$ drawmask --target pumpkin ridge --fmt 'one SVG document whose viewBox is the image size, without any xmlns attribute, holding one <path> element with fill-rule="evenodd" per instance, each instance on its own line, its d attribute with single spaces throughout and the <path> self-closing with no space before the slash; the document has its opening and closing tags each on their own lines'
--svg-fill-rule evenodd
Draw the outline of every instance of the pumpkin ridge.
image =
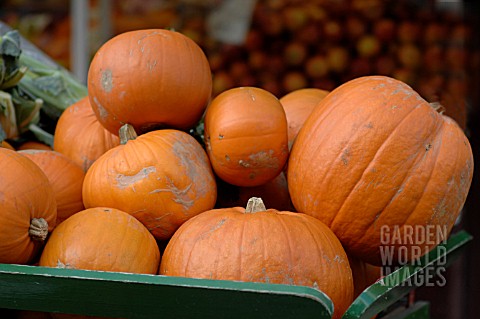
<svg viewBox="0 0 480 319">
<path fill-rule="evenodd" d="M 405 120 L 413 114 L 418 108 L 419 103 L 417 106 L 413 107 L 411 111 L 407 113 L 404 117 L 393 129 L 388 135 L 385 139 L 382 139 L 382 143 L 377 147 L 375 153 L 370 161 L 363 170 L 362 174 L 353 187 L 349 190 L 348 195 L 341 201 L 341 205 L 336 211 L 338 212 L 334 216 L 332 220 L 328 225 L 333 229 L 334 227 L 335 221 L 339 216 L 342 209 L 349 198 L 357 187 L 358 187 L 359 183 L 363 178 L 365 174 L 372 164 L 376 159 L 380 151 L 384 149 L 390 139 L 391 140 L 394 134 Z M 348 146 L 344 147 L 338 156 L 333 162 L 338 162 L 338 158 L 342 156 L 344 150 L 348 148 Z"/>
<path fill-rule="evenodd" d="M 247 218 L 245 218 L 250 216 L 244 216 L 242 226 L 242 228 L 240 238 L 239 244 L 240 242 L 240 247 L 242 247 L 242 249 L 239 249 L 238 253 L 239 257 L 239 267 L 238 271 L 239 273 L 237 278 L 242 278 L 243 280 L 242 269 L 243 268 L 242 265 L 243 265 L 242 258 L 243 255 L 242 251 L 244 246 L 245 235 L 247 220 Z"/>
<path fill-rule="evenodd" d="M 302 218 L 303 222 L 303 223 L 306 227 L 310 235 L 313 239 L 315 243 L 317 250 L 323 252 L 322 245 L 318 242 L 316 236 L 315 238 L 314 233 L 312 230 L 313 225 L 307 221 L 308 216 L 307 218 Z M 340 240 L 338 243 L 333 243 L 330 237 L 328 236 L 323 232 L 321 232 L 321 236 L 322 236 L 324 241 L 328 241 L 328 247 L 333 247 L 337 245 L 337 244 L 341 246 Z M 341 318 L 346 309 L 341 310 L 342 312 L 343 313 L 338 313 L 339 310 L 336 308 L 334 308 L 334 313 L 332 317 L 333 318 Z M 352 292 L 350 296 L 347 296 L 349 300 L 349 305 L 353 300 L 353 291 L 350 292 Z M 326 290 L 321 288 L 322 283 L 318 283 L 318 285 L 317 289 L 322 290 L 320 291 Z M 353 278 L 351 273 L 350 272 L 350 277 L 352 280 L 352 285 L 353 283 Z M 339 270 L 340 268 L 339 264 L 338 262 L 336 266 Z M 349 264 L 348 259 L 347 259 L 343 261 Z M 334 261 L 335 260 L 330 260 L 330 263 Z M 328 298 L 332 299 L 329 295 Z M 343 287 L 344 285 L 346 283 L 343 283 Z M 324 276 L 320 276 L 318 277 L 322 277 Z M 325 227 L 327 227 L 326 224 Z"/>
<path fill-rule="evenodd" d="M 333 112 L 331 110 L 344 105 L 343 100 L 349 100 L 349 96 L 354 93 L 350 92 L 346 92 L 339 102 L 339 97 L 335 96 L 335 90 L 319 102 L 319 106 L 322 103 L 328 103 L 332 99 L 333 106 L 328 107 L 329 113 Z M 323 180 L 331 176 L 333 167 L 338 158 L 342 156 L 343 152 L 352 142 L 352 137 L 347 142 L 347 146 L 342 150 L 336 158 L 330 162 L 329 169 L 325 169 L 323 175 L 318 177 L 318 180 Z M 321 114 L 322 118 L 314 122 L 315 126 L 309 127 L 308 119 L 304 126 L 304 127 L 308 126 L 308 132 L 316 132 L 322 127 L 321 123 L 323 123 L 327 115 Z M 369 79 L 365 77 L 364 79 L 361 78 L 354 80 L 354 83 L 348 83 L 347 86 L 352 86 L 351 91 L 355 90 L 356 86 L 362 85 L 364 81 Z M 311 166 L 310 161 L 316 160 L 315 156 L 310 156 L 307 154 L 303 154 L 303 158 L 304 164 L 301 166 Z M 315 151 L 308 154 L 313 154 L 318 153 L 318 149 L 322 148 L 324 144 L 328 142 L 328 139 L 322 139 L 321 142 L 317 143 Z M 334 127 L 343 121 L 343 117 L 339 117 L 333 122 L 328 123 Z M 316 107 L 312 113 L 311 118 L 315 118 L 317 113 L 323 111 L 316 111 L 322 107 Z M 301 183 L 299 194 L 304 192 L 305 183 Z M 375 113 L 371 113 L 365 121 L 368 123 L 370 119 L 376 115 Z M 304 171 L 302 176 L 297 179 L 299 180 L 303 179 L 303 176 L 308 175 L 309 171 Z M 404 119 L 409 113 L 414 111 L 416 107 L 422 103 L 420 102 L 417 106 L 413 107 L 410 112 L 404 115 Z M 296 158 L 296 154 L 294 151 L 294 162 Z M 331 225 L 331 221 L 326 225 Z M 297 138 L 301 135 L 300 131 Z M 356 109 L 353 105 L 352 109 Z M 397 124 L 400 125 L 401 121 Z M 312 135 L 317 135 L 316 133 Z"/>
<path fill-rule="evenodd" d="M 399 185 L 399 189 L 403 189 L 403 187 L 410 179 L 414 177 L 410 172 L 414 170 L 419 167 L 422 163 L 427 153 L 421 151 L 425 146 L 419 144 L 419 151 L 412 162 L 410 166 L 406 171 L 405 176 L 402 181 Z M 358 242 L 361 242 L 371 228 L 376 226 L 376 222 L 385 211 L 401 193 L 398 192 L 398 191 L 393 194 L 391 198 L 373 219 L 372 223 L 368 223 L 367 228 L 363 231 L 361 236 Z M 437 125 L 435 130 L 430 131 L 429 135 L 426 139 L 428 140 L 431 135 L 434 141 L 438 139 L 438 136 L 443 130 L 444 125 Z M 434 151 L 435 153 L 435 158 L 433 163 L 436 163 L 439 152 L 439 148 L 436 147 Z M 433 172 L 433 165 L 428 177 L 427 184 Z M 340 208 L 336 216 L 340 216 L 343 214 Z M 363 174 L 359 181 L 363 179 L 364 174 Z M 414 212 L 415 207 L 410 211 Z M 348 232 L 348 225 L 345 231 Z M 347 198 L 343 203 L 347 202 L 348 196 Z M 378 148 L 377 153 L 381 150 Z M 432 144 L 436 144 L 433 141 Z M 345 228 L 345 225 L 341 226 Z M 363 172 L 367 171 L 368 168 Z M 334 227 L 333 224 L 332 222 L 332 227 Z M 387 139 L 384 141 L 387 142 Z M 419 197 L 423 196 L 423 194 Z"/>
<path fill-rule="evenodd" d="M 284 230 L 285 236 L 287 238 L 288 248 L 288 252 L 290 263 L 288 266 L 290 270 L 291 266 L 292 268 L 291 262 L 295 260 L 293 260 L 294 253 L 293 255 L 292 243 L 292 239 L 291 234 L 289 230 L 290 230 L 285 223 L 284 217 L 283 219 L 281 216 L 281 214 L 275 213 L 274 215 L 275 215 L 277 220 L 281 225 Z"/>
<path fill-rule="evenodd" d="M 365 238 L 373 226 L 375 230 L 377 221 L 382 215 L 391 205 L 397 197 L 402 193 L 395 192 L 390 200 L 375 218 L 373 222 L 368 224 L 367 228 L 363 234 L 358 240 L 360 242 Z M 413 176 L 409 173 L 420 166 L 427 153 L 418 152 L 417 159 L 413 163 L 413 164 L 408 170 L 406 175 L 399 187 L 401 190 L 405 185 Z M 427 186 L 430 181 L 440 152 L 439 148 L 435 148 L 435 158 L 428 177 L 427 182 L 423 188 L 422 193 L 419 198 L 415 205 L 411 210 L 411 213 L 413 213 L 418 205 L 418 204 L 425 193 Z M 438 137 L 443 130 L 444 126 L 442 121 L 442 125 L 437 125 L 439 126 L 436 131 L 430 134 L 435 136 L 435 141 L 439 139 Z M 409 217 L 410 219 L 411 214 L 409 214 L 402 223 L 402 225 L 407 224 Z M 433 141 L 432 144 L 436 144 Z M 423 148 L 422 144 L 420 147 Z"/>
<path fill-rule="evenodd" d="M 439 143 L 440 147 L 438 147 L 437 154 L 437 156 L 434 163 L 432 171 L 433 172 L 437 166 L 439 156 L 441 152 L 440 151 L 442 145 L 443 144 Z M 403 225 L 407 224 L 413 215 L 424 194 L 422 194 L 422 197 L 418 200 L 417 205 L 410 216 L 409 217 Z M 445 122 L 442 122 L 442 135 L 438 135 L 438 139 L 441 140 L 443 139 L 439 138 L 444 135 L 446 130 L 445 129 Z M 459 164 L 460 152 L 456 152 L 455 169 Z M 455 184 L 456 183 L 451 183 L 445 191 L 446 192 L 443 193 L 448 194 L 450 190 Z M 429 219 L 429 223 L 431 222 L 434 216 L 433 214 Z M 431 179 L 429 179 L 430 183 Z M 424 188 L 427 189 L 427 187 Z M 453 228 L 453 223 L 452 226 Z"/>
</svg>

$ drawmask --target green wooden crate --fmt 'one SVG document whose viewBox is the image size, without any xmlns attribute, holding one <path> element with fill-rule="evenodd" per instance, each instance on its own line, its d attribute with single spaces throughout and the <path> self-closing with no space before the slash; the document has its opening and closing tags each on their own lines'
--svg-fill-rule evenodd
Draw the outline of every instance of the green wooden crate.
<svg viewBox="0 0 480 319">
<path fill-rule="evenodd" d="M 320 291 L 309 287 L 273 284 L 197 279 L 161 276 L 51 268 L 20 265 L 0 264 L 0 308 L 92 315 L 97 316 L 131 318 L 244 318 L 331 318 L 333 311 L 333 305 L 329 298 Z M 452 263 L 472 238 L 465 230 L 452 235 L 447 242 L 423 257 L 414 265 L 406 265 L 366 289 L 352 304 L 342 318 L 348 319 L 355 318 L 370 318 L 392 306 L 412 290 L 421 285 L 410 280 L 435 267 L 445 267 Z M 418 303 L 390 318 L 428 318 L 428 304 Z"/>
</svg>

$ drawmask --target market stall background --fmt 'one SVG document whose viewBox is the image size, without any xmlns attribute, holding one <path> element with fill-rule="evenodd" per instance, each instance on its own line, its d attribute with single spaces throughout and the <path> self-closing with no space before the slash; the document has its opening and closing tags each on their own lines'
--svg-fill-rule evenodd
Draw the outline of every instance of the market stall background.
<svg viewBox="0 0 480 319">
<path fill-rule="evenodd" d="M 281 0 L 238 1 L 243 11 L 238 10 L 233 1 L 220 0 L 202 1 L 187 0 L 167 1 L 138 1 L 130 0 L 108 1 L 66 1 L 54 0 L 42 1 L 6 0 L 0 6 L 0 19 L 19 31 L 34 44 L 57 62 L 76 74 L 81 81 L 85 81 L 89 61 L 101 44 L 114 35 L 141 28 L 172 28 L 185 34 L 197 42 L 207 54 L 213 74 L 213 95 L 235 86 L 257 86 L 267 89 L 278 97 L 301 87 L 314 87 L 329 90 L 355 77 L 374 74 L 388 75 L 406 82 L 430 102 L 440 102 L 446 109 L 446 114 L 454 118 L 466 132 L 471 142 L 475 158 L 479 158 L 478 110 L 475 106 L 480 102 L 477 86 L 479 82 L 478 4 L 449 1 L 315 0 L 311 1 Z M 475 268 L 480 261 L 480 256 L 475 251 L 478 244 L 480 218 L 475 214 L 479 206 L 478 174 L 476 171 L 463 216 L 457 227 L 466 229 L 474 235 L 475 240 L 462 260 L 447 271 L 447 287 L 425 287 L 417 291 L 417 297 L 432 301 L 432 317 L 473 318 L 479 312 L 480 278 Z"/>
</svg>

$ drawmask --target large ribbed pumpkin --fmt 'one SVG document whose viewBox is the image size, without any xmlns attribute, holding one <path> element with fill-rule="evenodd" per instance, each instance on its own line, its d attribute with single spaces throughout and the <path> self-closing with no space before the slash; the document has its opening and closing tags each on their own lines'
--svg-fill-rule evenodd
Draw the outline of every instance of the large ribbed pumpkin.
<svg viewBox="0 0 480 319">
<path fill-rule="evenodd" d="M 40 258 L 39 265 L 50 267 L 123 272 L 153 274 L 157 273 L 160 260 L 160 254 L 159 249 L 154 238 L 150 233 L 140 222 L 130 215 L 117 209 L 98 207 L 81 211 L 67 219 L 56 228 L 49 238 Z"/>
<path fill-rule="evenodd" d="M 279 99 L 285 111 L 288 125 L 288 145 L 290 150 L 297 135 L 306 120 L 313 110 L 326 95 L 328 95 L 329 91 L 316 88 L 302 88 L 290 92 Z"/>
<path fill-rule="evenodd" d="M 327 294 L 334 303 L 334 318 L 339 318 L 351 303 L 353 296 L 353 284 L 352 275 L 347 256 L 339 241 L 330 229 L 318 220 L 308 215 L 270 209 L 266 210 L 260 198 L 251 198 L 246 209 L 239 207 L 211 210 L 198 215 L 183 224 L 170 240 L 164 252 L 160 267 L 160 275 L 211 279 L 232 280 L 309 286 L 317 288 Z"/>
<path fill-rule="evenodd" d="M 174 128 L 184 130 L 193 127 L 200 119 L 211 96 L 212 90 L 212 78 L 209 63 L 202 49 L 192 40 L 181 33 L 164 29 L 149 29 L 132 31 L 120 34 L 107 41 L 96 53 L 90 65 L 88 76 L 88 88 L 90 101 L 97 117 L 104 127 L 116 135 L 122 125 L 128 123 L 134 126 L 139 134 L 158 128 Z"/>
<path fill-rule="evenodd" d="M 153 131 L 137 137 L 131 126 L 125 125 L 120 135 L 124 144 L 118 146 L 110 150 L 99 158 L 90 168 L 85 177 L 83 188 L 83 200 L 86 208 L 101 206 L 116 208 L 131 214 L 143 223 L 158 240 L 165 240 L 171 237 L 176 229 L 187 220 L 197 214 L 213 208 L 216 200 L 216 183 L 206 153 L 198 142 L 190 135 L 182 131 L 167 129 Z"/>
<path fill-rule="evenodd" d="M 54 193 L 48 179 L 39 167 L 31 160 L 12 150 L 0 148 L 0 162 L 2 166 L 0 173 L 0 263 L 17 263 L 22 264 L 30 262 L 42 247 L 48 233 L 54 229 L 57 214 Z"/>
<path fill-rule="evenodd" d="M 70 158 L 86 172 L 94 161 L 108 150 L 119 145 L 119 137 L 115 134 L 111 133 L 103 127 L 97 119 L 87 96 L 69 107 L 63 112 L 58 121 L 56 126 L 54 138 L 54 150 L 63 154 Z"/>
<path fill-rule="evenodd" d="M 47 177 L 54 191 L 57 205 L 57 218 L 56 223 L 58 224 L 70 216 L 84 209 L 82 197 L 82 187 L 85 174 L 81 167 L 64 155 L 58 152 L 51 150 L 36 150 L 34 149 L 17 151 L 21 154 L 29 158 L 40 167 Z"/>
<path fill-rule="evenodd" d="M 293 203 L 297 210 L 320 219 L 336 233 L 347 251 L 371 264 L 400 263 L 424 253 L 446 238 L 463 206 L 471 183 L 473 170 L 473 158 L 469 142 L 460 127 L 451 119 L 439 113 L 411 88 L 402 82 L 385 76 L 368 76 L 352 80 L 340 86 L 323 99 L 307 120 L 298 135 L 290 156 L 288 167 L 288 184 Z M 408 240 L 413 231 L 429 235 L 429 240 L 422 239 L 420 234 L 417 239 Z M 395 250 L 388 257 L 381 247 Z"/>
<path fill-rule="evenodd" d="M 284 169 L 288 156 L 287 123 L 285 113 L 279 100 L 272 94 L 264 89 L 253 87 L 237 87 L 223 92 L 212 100 L 206 111 L 204 124 L 205 144 L 214 171 L 220 178 L 228 183 L 239 186 L 256 186 L 261 185 L 275 178 Z"/>
</svg>

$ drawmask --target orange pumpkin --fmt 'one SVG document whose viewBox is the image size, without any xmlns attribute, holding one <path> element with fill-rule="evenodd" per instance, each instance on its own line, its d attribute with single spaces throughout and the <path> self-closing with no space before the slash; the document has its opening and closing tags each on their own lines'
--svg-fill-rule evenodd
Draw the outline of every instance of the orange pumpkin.
<svg viewBox="0 0 480 319">
<path fill-rule="evenodd" d="M 29 158 L 38 165 L 47 176 L 55 194 L 55 198 L 57 203 L 57 218 L 56 223 L 58 224 L 70 216 L 84 209 L 82 197 L 82 187 L 85 174 L 81 167 L 76 164 L 63 154 L 50 150 L 23 150 L 18 152 Z"/>
<path fill-rule="evenodd" d="M 239 207 L 212 210 L 199 214 L 182 225 L 170 240 L 163 255 L 159 273 L 163 275 L 211 279 L 231 280 L 311 286 L 320 289 L 330 297 L 335 307 L 334 318 L 340 318 L 352 301 L 353 295 L 353 286 L 352 275 L 347 256 L 339 241 L 330 229 L 318 220 L 307 215 L 271 209 L 266 210 L 261 199 L 251 198 L 246 209 Z"/>
<path fill-rule="evenodd" d="M 379 279 L 381 278 L 382 272 L 381 267 L 375 266 L 364 262 L 360 259 L 349 254 L 347 254 L 349 262 L 352 272 L 354 287 L 354 299 L 358 297 L 364 290 L 373 284 Z"/>
<path fill-rule="evenodd" d="M 105 43 L 96 53 L 90 65 L 88 76 L 88 88 L 90 101 L 98 119 L 110 132 L 117 134 L 120 127 L 126 123 L 132 124 L 139 134 L 159 128 L 174 128 L 184 130 L 191 128 L 201 119 L 212 92 L 212 77 L 209 63 L 202 49 L 191 39 L 180 33 L 163 29 L 149 29 L 126 32 L 116 36 Z"/>
<path fill-rule="evenodd" d="M 51 150 L 53 149 L 49 146 L 41 142 L 33 141 L 26 141 L 19 146 L 18 145 L 17 150 Z"/>
<path fill-rule="evenodd" d="M 228 183 L 239 186 L 256 186 L 261 185 L 273 179 L 280 174 L 286 163 L 288 155 L 287 124 L 285 113 L 281 104 L 275 96 L 264 89 L 253 87 L 237 87 L 223 92 L 212 100 L 206 111 L 204 125 L 204 136 L 206 148 L 214 171 L 220 178 Z"/>
<path fill-rule="evenodd" d="M 297 135 L 304 123 L 315 107 L 329 92 L 329 91 L 316 88 L 303 88 L 290 92 L 279 99 L 285 111 L 288 125 L 288 145 L 290 150 Z"/>
<path fill-rule="evenodd" d="M 253 197 L 261 197 L 266 206 L 278 210 L 287 211 L 291 211 L 295 210 L 291 201 L 288 189 L 287 180 L 283 171 L 274 179 L 262 185 L 250 187 L 240 187 L 228 184 L 220 180 L 218 186 L 218 192 L 217 201 L 215 207 L 220 208 L 236 207 L 238 206 L 245 207 L 247 204 L 249 199 Z"/>
<path fill-rule="evenodd" d="M 110 208 L 98 207 L 84 210 L 72 216 L 59 225 L 52 233 L 40 257 L 39 265 L 49 267 L 121 272 L 153 274 L 157 273 L 160 260 L 160 253 L 155 240 L 149 232 L 140 222 L 130 215 L 122 211 Z"/>
<path fill-rule="evenodd" d="M 117 135 L 111 133 L 104 128 L 97 119 L 90 104 L 88 97 L 85 97 L 69 107 L 62 113 L 57 123 L 54 136 L 54 150 L 65 155 L 81 167 L 86 172 L 93 162 L 104 153 L 108 150 L 119 145 L 119 139 Z"/>
<path fill-rule="evenodd" d="M 288 165 L 288 184 L 293 203 L 297 210 L 311 215 L 321 220 L 335 232 L 347 251 L 367 262 L 376 265 L 382 265 L 382 257 L 393 257 L 387 262 L 391 264 L 405 262 L 427 252 L 447 237 L 466 199 L 473 175 L 473 157 L 469 142 L 460 127 L 450 118 L 440 114 L 405 83 L 385 76 L 368 76 L 352 80 L 340 86 L 323 99 L 307 120 L 298 135 L 292 150 Z M 413 232 L 418 231 L 430 232 L 431 239 L 408 240 L 408 234 Z M 382 255 L 381 246 L 394 247 L 390 256 Z"/>
<path fill-rule="evenodd" d="M 131 126 L 126 125 L 120 134 L 124 145 L 117 146 L 100 157 L 90 168 L 85 177 L 83 188 L 83 196 L 84 204 L 87 208 L 101 206 L 117 208 L 133 215 L 145 225 L 152 233 L 156 239 L 163 240 L 169 239 L 177 228 L 188 219 L 201 212 L 213 208 L 216 200 L 216 183 L 206 154 L 200 144 L 190 135 L 181 131 L 169 129 L 153 131 L 137 137 Z"/>
<path fill-rule="evenodd" d="M 2 167 L 0 174 L 0 224 L 2 228 L 0 235 L 0 263 L 16 263 L 23 264 L 31 262 L 42 247 L 49 232 L 53 230 L 57 214 L 54 193 L 48 179 L 39 167 L 31 160 L 12 150 L 0 148 L 0 160 Z"/>
<path fill-rule="evenodd" d="M 4 141 L 1 141 L 0 147 L 12 150 L 16 150 L 15 149 L 12 145 L 7 142 L 8 141 L 2 140 Z"/>
</svg>

